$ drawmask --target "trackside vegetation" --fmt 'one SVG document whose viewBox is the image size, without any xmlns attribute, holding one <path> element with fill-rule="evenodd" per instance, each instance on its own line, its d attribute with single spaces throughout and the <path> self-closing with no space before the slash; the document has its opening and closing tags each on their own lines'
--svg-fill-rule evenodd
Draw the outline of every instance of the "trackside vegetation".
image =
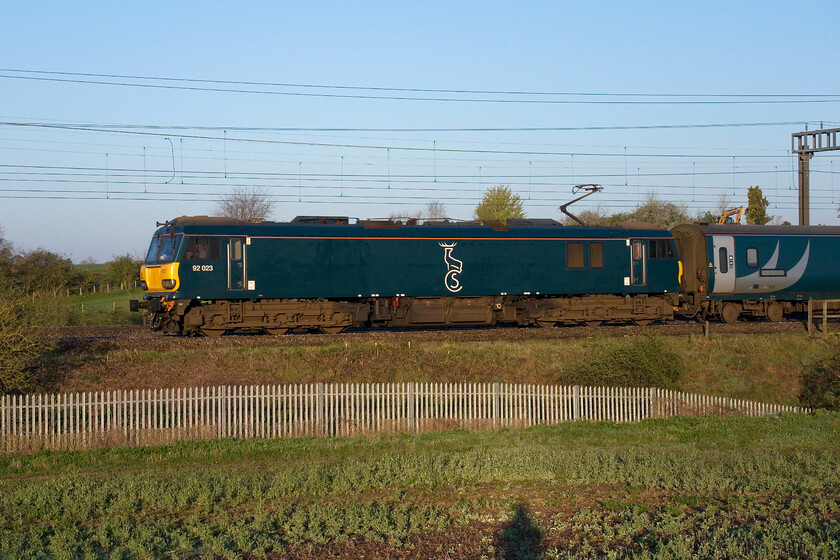
<svg viewBox="0 0 840 560">
<path fill-rule="evenodd" d="M 840 555 L 840 414 L 823 412 L 811 415 L 650 420 L 631 425 L 579 422 L 548 427 L 345 439 L 227 440 L 154 447 L 0 457 L 0 556 L 19 558 L 239 558 L 386 557 L 425 558 L 587 558 L 595 556 L 654 558 L 716 557 L 725 558 L 825 558 Z"/>
<path fill-rule="evenodd" d="M 598 334 L 589 338 L 534 338 L 541 330 L 506 329 L 498 331 L 463 331 L 432 338 L 428 333 L 396 332 L 300 336 L 239 336 L 205 339 L 178 337 L 137 338 L 109 343 L 88 343 L 62 348 L 44 357 L 35 370 L 38 391 L 81 391 L 249 384 L 376 382 L 488 382 L 607 386 L 653 386 L 724 397 L 799 406 L 803 372 L 808 364 L 816 364 L 832 355 L 834 345 L 821 338 L 809 338 L 804 334 L 779 333 L 746 335 L 687 336 L 635 335 L 609 338 Z M 562 335 L 564 329 L 549 329 Z"/>
</svg>

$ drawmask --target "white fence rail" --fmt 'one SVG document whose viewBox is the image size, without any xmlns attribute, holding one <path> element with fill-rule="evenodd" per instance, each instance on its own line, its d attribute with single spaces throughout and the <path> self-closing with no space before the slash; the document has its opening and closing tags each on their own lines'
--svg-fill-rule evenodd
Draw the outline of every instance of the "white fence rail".
<svg viewBox="0 0 840 560">
<path fill-rule="evenodd" d="M 743 414 L 755 416 L 788 412 L 806 412 L 804 408 L 701 395 L 653 388 L 623 388 L 483 383 L 389 383 L 230 386 L 28 395 L 5 395 L 0 402 L 0 452 L 25 452 L 40 449 L 65 449 L 165 443 L 181 440 L 224 438 L 269 438 L 311 436 L 344 436 L 398 432 L 425 432 L 457 427 L 476 429 L 556 423 L 582 419 L 597 421 L 629 422 L 680 415 L 688 416 Z"/>
</svg>

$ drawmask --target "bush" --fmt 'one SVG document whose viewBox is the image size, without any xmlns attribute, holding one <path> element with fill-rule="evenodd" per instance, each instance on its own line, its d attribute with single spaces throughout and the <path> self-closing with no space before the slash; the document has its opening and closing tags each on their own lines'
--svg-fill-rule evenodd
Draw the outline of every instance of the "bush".
<svg viewBox="0 0 840 560">
<path fill-rule="evenodd" d="M 568 364 L 562 371 L 563 383 L 583 385 L 604 386 L 650 386 L 669 388 L 675 387 L 684 372 L 684 365 L 680 356 L 672 350 L 663 338 L 655 335 L 648 335 L 629 339 L 607 339 L 597 340 L 592 344 L 588 355 L 578 361 Z"/>
<path fill-rule="evenodd" d="M 802 381 L 802 390 L 800 398 L 803 405 L 814 408 L 823 408 L 836 411 L 840 409 L 840 343 L 834 342 L 831 350 L 826 356 L 813 360 L 803 368 Z"/>
<path fill-rule="evenodd" d="M 42 339 L 32 327 L 30 313 L 31 309 L 26 305 L 28 301 L 7 292 L 0 302 L 0 389 L 3 393 L 28 389 L 31 384 L 31 365 L 49 349 L 49 345 Z"/>
</svg>

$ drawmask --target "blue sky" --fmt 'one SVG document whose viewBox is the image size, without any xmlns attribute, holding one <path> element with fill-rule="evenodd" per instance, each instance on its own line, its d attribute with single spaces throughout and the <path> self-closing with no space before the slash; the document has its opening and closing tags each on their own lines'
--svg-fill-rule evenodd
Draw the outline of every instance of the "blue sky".
<svg viewBox="0 0 840 560">
<path fill-rule="evenodd" d="M 691 213 L 716 206 L 722 193 L 736 204 L 745 203 L 747 186 L 759 184 L 770 201 L 770 212 L 796 223 L 795 163 L 790 154 L 790 134 L 808 128 L 840 126 L 840 75 L 829 43 L 840 14 L 837 2 L 814 2 L 803 8 L 780 2 L 607 2 L 239 3 L 16 3 L 5 7 L 0 30 L 0 220 L 7 238 L 23 249 L 42 247 L 79 259 L 108 260 L 113 254 L 142 253 L 157 222 L 180 215 L 212 214 L 218 196 L 236 186 L 262 187 L 277 200 L 276 220 L 310 213 L 374 218 L 414 212 L 430 200 L 442 201 L 451 217 L 468 219 L 485 188 L 506 183 L 523 198 L 529 217 L 555 217 L 576 183 L 602 183 L 606 190 L 595 197 L 608 211 L 626 210 L 652 191 L 661 198 L 687 204 Z M 840 155 L 819 155 L 812 160 L 812 223 L 838 224 Z M 183 79 L 294 84 L 301 87 L 178 81 Z M 531 92 L 525 95 L 431 92 L 427 90 Z M 777 103 L 779 94 L 824 96 L 794 99 L 797 103 Z M 178 79 L 165 81 L 106 77 L 111 75 Z M 346 88 L 401 88 L 427 91 L 390 91 Z M 130 82 L 133 86 L 77 82 Z M 694 97 L 659 97 L 651 94 L 682 94 Z M 211 91 L 207 88 L 262 91 Z"/>
</svg>

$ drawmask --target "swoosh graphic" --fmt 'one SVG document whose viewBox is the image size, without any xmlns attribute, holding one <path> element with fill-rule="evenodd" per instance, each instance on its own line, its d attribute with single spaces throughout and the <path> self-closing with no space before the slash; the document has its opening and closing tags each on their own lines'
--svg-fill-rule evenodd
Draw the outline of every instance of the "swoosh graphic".
<svg viewBox="0 0 840 560">
<path fill-rule="evenodd" d="M 810 241 L 809 241 L 803 254 L 798 263 L 793 267 L 787 270 L 787 275 L 783 277 L 776 277 L 760 276 L 760 270 L 746 276 L 736 278 L 735 287 L 735 291 L 739 293 L 766 293 L 784 290 L 799 281 L 803 276 L 808 263 L 810 250 Z M 779 241 L 774 253 L 763 268 L 766 269 L 772 269 L 777 266 L 779 249 Z M 753 288 L 757 283 L 761 287 Z"/>
</svg>

